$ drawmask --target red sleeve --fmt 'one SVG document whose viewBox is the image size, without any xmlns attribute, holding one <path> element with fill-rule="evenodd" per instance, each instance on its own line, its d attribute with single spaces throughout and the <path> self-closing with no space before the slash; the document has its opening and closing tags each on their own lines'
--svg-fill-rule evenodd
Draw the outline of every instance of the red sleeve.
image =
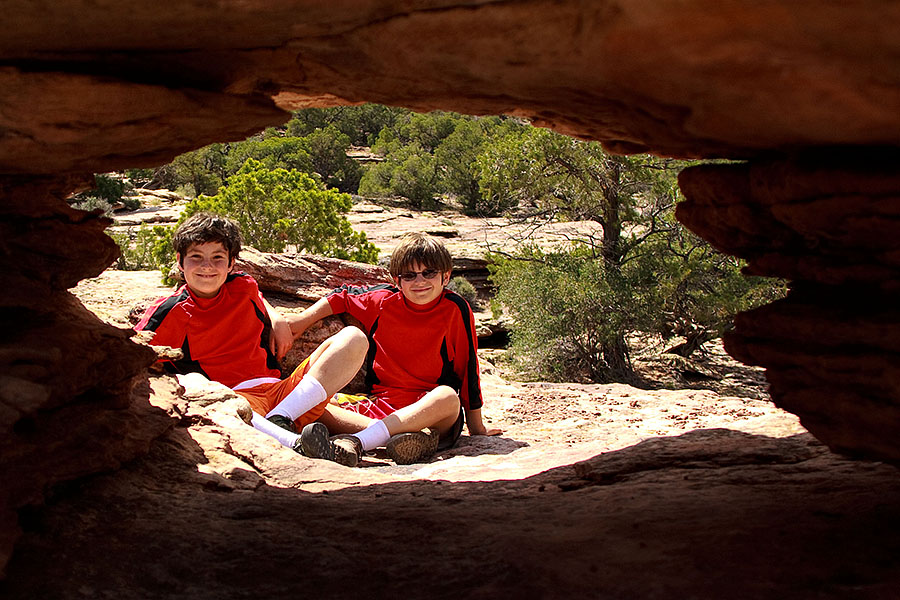
<svg viewBox="0 0 900 600">
<path fill-rule="evenodd" d="M 153 345 L 181 348 L 184 343 L 187 332 L 188 316 L 178 305 L 188 299 L 189 295 L 184 286 L 172 295 L 161 298 L 148 308 L 134 329 L 138 331 L 151 331 L 156 333 L 151 341 Z"/>
<path fill-rule="evenodd" d="M 350 286 L 343 286 L 334 290 L 326 298 L 334 314 L 347 313 L 360 321 L 368 332 L 380 312 L 382 300 L 399 290 L 391 286 L 383 284 L 366 288 Z"/>
</svg>

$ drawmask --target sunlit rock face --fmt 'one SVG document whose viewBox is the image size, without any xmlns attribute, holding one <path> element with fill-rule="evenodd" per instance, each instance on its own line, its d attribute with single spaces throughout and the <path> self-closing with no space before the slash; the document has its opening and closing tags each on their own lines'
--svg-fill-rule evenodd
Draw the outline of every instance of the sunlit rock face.
<svg viewBox="0 0 900 600">
<path fill-rule="evenodd" d="M 230 0 L 215 3 L 61 0 L 51 3 L 11 0 L 3 4 L 4 34 L 0 40 L 0 262 L 5 278 L 0 300 L 4 329 L 0 344 L 0 474 L 5 482 L 15 466 L 37 460 L 43 438 L 64 444 L 79 468 L 15 470 L 17 484 L 0 496 L 0 565 L 14 540 L 15 508 L 37 501 L 52 482 L 111 467 L 133 456 L 158 430 L 148 425 L 140 443 L 104 444 L 104 454 L 93 455 L 80 440 L 120 440 L 122 429 L 112 425 L 136 411 L 134 399 L 151 356 L 120 332 L 85 314 L 65 290 L 104 269 L 117 254 L 101 219 L 69 210 L 62 199 L 87 184 L 91 172 L 161 164 L 182 152 L 216 141 L 236 140 L 287 120 L 291 109 L 365 102 L 483 114 L 509 113 L 578 137 L 602 141 L 610 150 L 687 157 L 750 158 L 750 166 L 696 171 L 681 180 L 692 205 L 679 214 L 694 229 L 725 250 L 750 259 L 753 272 L 787 277 L 802 283 L 787 301 L 740 318 L 728 347 L 739 357 L 768 366 L 776 402 L 803 415 L 805 424 L 832 447 L 900 461 L 894 344 L 884 323 L 894 323 L 898 283 L 895 247 L 878 242 L 896 239 L 897 188 L 888 165 L 875 178 L 886 187 L 872 187 L 869 166 L 814 156 L 801 164 L 789 158 L 810 149 L 842 147 L 871 156 L 900 143 L 900 4 L 873 0 L 850 3 L 764 0 L 750 4 L 706 0 L 581 2 L 540 0 L 517 2 Z M 793 187 L 798 180 L 821 186 L 812 193 Z M 79 428 L 71 429 L 61 415 L 78 415 Z"/>
<path fill-rule="evenodd" d="M 745 362 L 765 366 L 775 404 L 799 415 L 804 426 L 837 451 L 898 460 L 898 448 L 894 439 L 900 425 L 900 313 L 900 238 L 896 229 L 900 212 L 900 172 L 897 168 L 898 151 L 887 149 L 818 152 L 788 160 L 734 165 L 711 165 L 684 170 L 679 181 L 688 201 L 679 206 L 678 218 L 723 251 L 747 259 L 749 274 L 783 277 L 793 282 L 787 298 L 737 317 L 735 331 L 725 337 L 729 353 Z"/>
<path fill-rule="evenodd" d="M 107 169 L 146 164 L 211 141 L 232 139 L 288 118 L 280 109 L 371 101 L 425 110 L 451 109 L 469 113 L 518 114 L 569 134 L 603 141 L 612 149 L 689 156 L 745 157 L 814 146 L 896 144 L 900 128 L 899 6 L 873 0 L 852 3 L 760 1 L 751 6 L 702 0 L 679 2 L 640 0 L 609 2 L 444 2 L 437 0 L 378 2 L 259 1 L 177 2 L 162 9 L 132 1 L 99 4 L 83 0 L 62 0 L 51 5 L 15 0 L 5 4 L 0 76 L 0 171 L 25 173 Z"/>
</svg>

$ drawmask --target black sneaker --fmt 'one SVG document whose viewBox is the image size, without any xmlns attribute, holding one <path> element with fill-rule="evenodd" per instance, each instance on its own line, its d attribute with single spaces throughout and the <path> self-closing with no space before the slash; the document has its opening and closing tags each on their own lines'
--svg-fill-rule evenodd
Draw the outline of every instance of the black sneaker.
<svg viewBox="0 0 900 600">
<path fill-rule="evenodd" d="M 390 438 L 386 445 L 387 454 L 396 464 L 403 465 L 421 462 L 429 458 L 436 452 L 440 436 L 438 430 L 434 428 L 426 428 L 420 431 L 396 434 Z"/>
<path fill-rule="evenodd" d="M 292 433 L 297 433 L 294 421 L 287 417 L 280 415 L 271 415 L 267 420 L 276 425 Z"/>
<path fill-rule="evenodd" d="M 340 434 L 331 438 L 334 449 L 335 456 L 334 461 L 342 465 L 350 467 L 356 467 L 364 453 L 361 441 L 356 436 L 347 434 Z"/>
<path fill-rule="evenodd" d="M 308 457 L 335 461 L 335 451 L 334 446 L 329 439 L 329 433 L 327 428 L 323 423 L 315 422 L 305 426 L 300 435 L 298 446 L 295 446 L 295 450 L 299 448 L 299 452 L 303 455 Z"/>
</svg>

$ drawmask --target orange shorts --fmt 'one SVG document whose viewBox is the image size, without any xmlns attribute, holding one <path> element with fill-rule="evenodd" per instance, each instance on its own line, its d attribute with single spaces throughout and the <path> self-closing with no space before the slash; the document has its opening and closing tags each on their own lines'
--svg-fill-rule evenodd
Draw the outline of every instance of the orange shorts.
<svg viewBox="0 0 900 600">
<path fill-rule="evenodd" d="M 279 381 L 262 383 L 253 387 L 233 391 L 248 400 L 253 411 L 263 416 L 267 414 L 290 394 L 299 383 L 309 368 L 308 357 L 286 378 Z M 306 425 L 315 421 L 323 414 L 329 401 L 326 400 L 300 416 L 294 423 L 298 431 Z"/>
</svg>

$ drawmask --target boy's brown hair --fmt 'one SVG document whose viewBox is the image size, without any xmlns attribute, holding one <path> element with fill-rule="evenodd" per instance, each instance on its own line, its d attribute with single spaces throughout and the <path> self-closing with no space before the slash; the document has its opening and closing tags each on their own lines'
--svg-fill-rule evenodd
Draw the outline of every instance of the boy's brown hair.
<svg viewBox="0 0 900 600">
<path fill-rule="evenodd" d="M 234 220 L 212 213 L 202 212 L 193 215 L 179 225 L 174 235 L 173 244 L 182 265 L 186 254 L 190 247 L 194 245 L 212 242 L 220 242 L 226 250 L 231 262 L 237 258 L 241 249 L 241 235 L 239 226 Z"/>
<path fill-rule="evenodd" d="M 397 278 L 402 273 L 411 269 L 412 264 L 417 262 L 425 269 L 431 268 L 443 272 L 449 272 L 452 268 L 452 262 L 450 254 L 441 241 L 434 237 L 424 233 L 412 232 L 404 235 L 401 239 L 400 243 L 392 252 L 389 265 L 389 270 L 392 277 Z"/>
</svg>

